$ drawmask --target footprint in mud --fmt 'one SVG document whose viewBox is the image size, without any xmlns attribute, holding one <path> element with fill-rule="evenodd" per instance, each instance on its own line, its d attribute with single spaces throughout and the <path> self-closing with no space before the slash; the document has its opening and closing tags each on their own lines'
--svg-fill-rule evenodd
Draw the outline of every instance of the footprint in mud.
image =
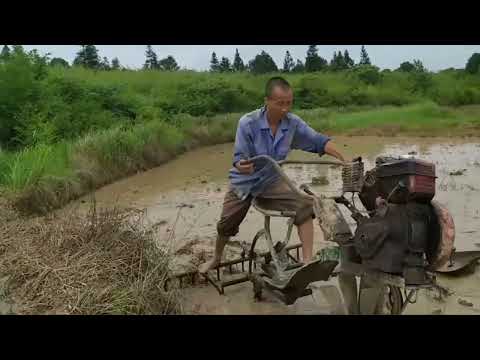
<svg viewBox="0 0 480 360">
<path fill-rule="evenodd" d="M 458 304 L 462 305 L 463 306 L 469 307 L 473 307 L 474 304 L 471 302 L 467 300 L 460 298 L 458 300 Z"/>
<path fill-rule="evenodd" d="M 152 228 L 155 229 L 156 229 L 169 223 L 165 220 L 161 220 L 157 222 L 152 225 Z"/>
<path fill-rule="evenodd" d="M 467 170 L 468 169 L 459 169 L 461 170 L 456 170 L 449 173 L 449 175 L 454 176 L 459 176 L 464 175 Z"/>
</svg>

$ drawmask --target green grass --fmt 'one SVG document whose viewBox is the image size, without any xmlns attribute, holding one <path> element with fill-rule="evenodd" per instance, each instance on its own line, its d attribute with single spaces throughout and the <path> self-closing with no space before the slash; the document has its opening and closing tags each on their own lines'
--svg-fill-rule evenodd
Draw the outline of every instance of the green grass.
<svg viewBox="0 0 480 360">
<path fill-rule="evenodd" d="M 366 131 L 371 130 L 378 134 L 384 128 L 389 128 L 393 127 L 401 132 L 410 134 L 415 132 L 419 135 L 426 135 L 431 131 L 435 131 L 432 135 L 448 134 L 452 128 L 458 128 L 458 135 L 464 130 L 480 126 L 480 112 L 471 111 L 467 113 L 461 109 L 453 109 L 443 108 L 431 102 L 430 102 L 400 107 L 394 107 L 390 106 L 362 111 L 356 111 L 349 113 L 343 113 L 336 111 L 331 111 L 318 109 L 311 111 L 299 111 L 298 114 L 311 124 L 316 130 L 323 131 L 330 131 L 339 134 L 358 133 L 357 129 Z"/>
<path fill-rule="evenodd" d="M 37 184 L 46 177 L 59 178 L 67 178 L 73 175 L 70 164 L 71 149 L 69 143 L 60 143 L 53 146 L 45 145 L 40 145 L 36 147 L 26 148 L 18 152 L 11 154 L 5 154 L 0 157 L 0 168 L 2 173 L 1 182 L 7 189 L 13 192 L 21 191 L 27 187 L 32 186 Z"/>
<path fill-rule="evenodd" d="M 273 74 L 255 76 L 249 73 L 217 73 L 186 71 L 171 72 L 153 71 L 94 71 L 76 67 L 65 69 L 59 67 L 51 68 L 40 76 L 36 71 L 37 65 L 29 63 L 28 56 L 0 67 L 0 83 L 5 84 L 0 89 L 0 146 L 14 151 L 41 143 L 50 144 L 62 141 L 74 141 L 90 133 L 122 127 L 129 128 L 161 119 L 178 126 L 178 119 L 186 116 L 215 118 L 221 114 L 244 113 L 263 105 L 265 83 Z M 480 104 L 480 77 L 457 71 L 446 71 L 439 73 L 427 73 L 379 72 L 373 68 L 362 68 L 340 72 L 324 72 L 300 74 L 281 74 L 291 83 L 294 90 L 294 111 L 314 110 L 320 108 L 327 108 L 342 114 L 353 112 L 359 109 L 393 106 L 404 106 L 432 102 L 444 106 L 460 106 Z M 339 116 L 339 123 L 350 123 Z M 349 122 L 355 125 L 355 118 Z"/>
</svg>

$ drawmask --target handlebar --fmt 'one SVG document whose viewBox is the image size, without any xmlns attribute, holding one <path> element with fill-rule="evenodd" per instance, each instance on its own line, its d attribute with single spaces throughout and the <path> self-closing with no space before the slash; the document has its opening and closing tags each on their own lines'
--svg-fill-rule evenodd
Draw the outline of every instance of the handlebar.
<svg viewBox="0 0 480 360">
<path fill-rule="evenodd" d="M 254 157 L 249 158 L 248 161 L 253 162 L 257 160 L 265 160 L 271 163 L 274 167 L 281 177 L 287 184 L 292 191 L 301 198 L 314 199 L 314 194 L 305 187 L 301 188 L 306 192 L 302 192 L 295 186 L 293 184 L 289 178 L 285 173 L 281 166 L 288 164 L 310 164 L 325 165 L 344 166 L 348 163 L 343 163 L 339 161 L 321 160 L 302 161 L 286 160 L 282 160 L 278 162 L 271 157 L 267 155 L 259 155 Z"/>
</svg>

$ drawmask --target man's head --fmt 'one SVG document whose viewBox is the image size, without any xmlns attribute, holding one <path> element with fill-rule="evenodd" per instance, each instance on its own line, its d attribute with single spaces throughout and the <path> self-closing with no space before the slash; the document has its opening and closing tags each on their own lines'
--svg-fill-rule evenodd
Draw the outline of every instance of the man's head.
<svg viewBox="0 0 480 360">
<path fill-rule="evenodd" d="M 292 106 L 293 102 L 293 92 L 290 85 L 286 80 L 281 77 L 274 77 L 269 79 L 266 85 L 265 92 L 265 103 L 270 116 L 278 120 L 284 117 L 290 110 Z"/>
</svg>

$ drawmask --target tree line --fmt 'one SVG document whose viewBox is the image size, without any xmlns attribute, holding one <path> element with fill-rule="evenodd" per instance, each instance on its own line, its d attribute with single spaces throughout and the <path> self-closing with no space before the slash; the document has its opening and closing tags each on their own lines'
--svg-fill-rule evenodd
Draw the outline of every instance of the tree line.
<svg viewBox="0 0 480 360">
<path fill-rule="evenodd" d="M 219 61 L 215 52 L 212 53 L 210 63 L 210 72 L 238 72 L 247 71 L 258 74 L 277 72 L 298 73 L 309 72 L 313 72 L 325 70 L 331 70 L 336 71 L 349 69 L 355 67 L 355 62 L 350 56 L 348 50 L 335 52 L 330 63 L 324 58 L 319 56 L 317 45 L 309 45 L 304 63 L 299 59 L 294 60 L 289 51 L 287 49 L 283 63 L 283 67 L 279 68 L 273 59 L 267 52 L 263 51 L 245 65 L 239 54 L 238 49 L 236 49 L 232 66 L 228 58 L 224 57 Z M 360 65 L 372 65 L 364 46 L 362 46 Z"/>
<path fill-rule="evenodd" d="M 232 63 L 228 57 L 223 57 L 219 60 L 215 52 L 211 54 L 209 71 L 222 73 L 233 72 L 250 72 L 256 74 L 261 74 L 278 72 L 291 73 L 303 73 L 323 71 L 341 71 L 364 66 L 373 66 L 365 46 L 361 46 L 360 59 L 357 65 L 347 50 L 341 51 L 335 51 L 330 61 L 319 55 L 317 45 L 309 45 L 304 61 L 297 58 L 295 62 L 289 50 L 286 51 L 282 67 L 278 67 L 270 54 L 263 50 L 247 63 L 243 61 L 237 48 Z M 101 58 L 95 45 L 81 45 L 72 64 L 74 66 L 81 66 L 96 70 L 127 70 L 120 63 L 119 59 L 115 56 L 111 61 L 106 57 Z M 170 55 L 160 60 L 151 45 L 147 45 L 143 70 L 178 71 L 180 68 L 175 58 Z M 396 70 L 406 72 L 426 72 L 427 70 L 420 60 L 402 62 Z M 468 60 L 465 67 L 465 71 L 472 74 L 480 73 L 480 53 L 474 53 Z M 59 57 L 49 58 L 50 54 L 46 54 L 45 59 L 50 66 L 58 66 L 69 67 L 70 65 L 67 61 Z M 7 60 L 12 50 L 21 45 L 14 45 L 11 49 L 5 44 L 0 54 L 0 60 Z"/>
</svg>

